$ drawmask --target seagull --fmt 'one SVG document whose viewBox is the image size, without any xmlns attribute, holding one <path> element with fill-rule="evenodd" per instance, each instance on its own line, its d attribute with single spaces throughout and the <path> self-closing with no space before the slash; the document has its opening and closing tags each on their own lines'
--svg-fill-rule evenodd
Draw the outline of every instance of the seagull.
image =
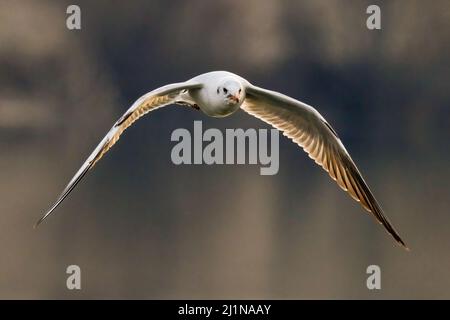
<svg viewBox="0 0 450 320">
<path fill-rule="evenodd" d="M 236 112 L 239 108 L 269 124 L 280 131 L 298 145 L 320 166 L 327 172 L 333 180 L 366 210 L 372 214 L 375 218 L 396 241 L 400 245 L 408 250 L 406 245 L 387 218 L 334 129 L 315 108 L 283 94 L 258 87 L 238 75 L 225 71 L 214 71 L 199 75 L 185 82 L 176 83 L 163 86 L 144 95 L 137 100 L 133 104 L 116 122 L 76 173 L 56 201 L 35 225 L 35 228 L 50 215 L 70 193 L 82 179 L 111 148 L 118 140 L 124 131 L 140 118 L 146 114 L 159 108 L 173 104 L 180 104 L 203 112 L 207 115 L 213 117 L 226 117 Z"/>
</svg>

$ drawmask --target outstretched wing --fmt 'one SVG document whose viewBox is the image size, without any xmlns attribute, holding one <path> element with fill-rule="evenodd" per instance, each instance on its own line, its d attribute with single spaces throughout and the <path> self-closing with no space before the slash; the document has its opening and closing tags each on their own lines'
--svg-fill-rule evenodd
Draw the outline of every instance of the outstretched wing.
<svg viewBox="0 0 450 320">
<path fill-rule="evenodd" d="M 203 86 L 197 83 L 187 82 L 167 85 L 146 94 L 138 99 L 117 121 L 81 167 L 71 180 L 57 200 L 41 219 L 34 225 L 36 227 L 55 210 L 58 205 L 62 202 L 81 180 L 85 175 L 104 155 L 118 140 L 123 132 L 142 116 L 151 111 L 175 102 L 180 101 L 180 94 L 186 90 L 199 89 Z"/>
<path fill-rule="evenodd" d="M 397 242 L 407 249 L 407 247 L 384 214 L 382 209 L 371 192 L 368 186 L 336 133 L 321 115 L 312 107 L 294 99 L 276 92 L 267 90 L 251 85 L 246 88 L 246 98 L 241 108 L 250 114 L 270 124 L 303 148 L 316 163 L 326 170 L 342 189 L 346 191 L 367 210 L 373 214 L 378 221 Z"/>
</svg>

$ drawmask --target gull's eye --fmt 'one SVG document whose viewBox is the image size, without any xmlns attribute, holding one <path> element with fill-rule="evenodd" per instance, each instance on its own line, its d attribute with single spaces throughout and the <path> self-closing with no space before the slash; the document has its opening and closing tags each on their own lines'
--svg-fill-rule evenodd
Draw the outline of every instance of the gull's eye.
<svg viewBox="0 0 450 320">
<path fill-rule="evenodd" d="M 228 93 L 228 89 L 224 88 L 223 87 L 223 91 L 226 95 Z"/>
<path fill-rule="evenodd" d="M 220 90 L 219 86 L 217 89 L 217 94 L 219 94 Z"/>
<path fill-rule="evenodd" d="M 239 95 L 241 93 L 242 89 L 239 89 Z"/>
</svg>

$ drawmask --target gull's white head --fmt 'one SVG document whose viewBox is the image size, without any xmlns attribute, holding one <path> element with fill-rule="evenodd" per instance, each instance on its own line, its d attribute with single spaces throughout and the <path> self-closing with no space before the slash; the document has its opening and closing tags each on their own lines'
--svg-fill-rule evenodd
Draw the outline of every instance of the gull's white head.
<svg viewBox="0 0 450 320">
<path fill-rule="evenodd" d="M 236 107 L 236 109 L 241 105 L 245 97 L 245 91 L 241 83 L 234 79 L 226 79 L 217 86 L 216 93 L 220 98 L 225 105 L 231 107 Z"/>
</svg>

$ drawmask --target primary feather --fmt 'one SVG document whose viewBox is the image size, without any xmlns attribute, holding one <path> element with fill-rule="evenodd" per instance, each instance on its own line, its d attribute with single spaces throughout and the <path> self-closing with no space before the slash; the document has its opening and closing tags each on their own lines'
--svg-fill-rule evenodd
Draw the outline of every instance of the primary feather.
<svg viewBox="0 0 450 320">
<path fill-rule="evenodd" d="M 186 82 L 184 83 L 178 83 L 165 86 L 150 92 L 140 98 L 130 107 L 126 113 L 119 118 L 107 134 L 98 145 L 74 176 L 53 205 L 37 222 L 34 227 L 36 227 L 49 216 L 70 193 L 82 179 L 88 171 L 92 169 L 97 162 L 104 156 L 119 139 L 122 133 L 136 121 L 144 115 L 149 112 L 159 108 L 178 101 L 180 97 L 180 93 L 186 90 L 197 89 L 201 88 L 201 84 Z"/>
<path fill-rule="evenodd" d="M 376 200 L 355 164 L 336 133 L 321 115 L 313 107 L 279 93 L 249 85 L 246 90 L 246 99 L 241 107 L 246 112 L 270 124 L 303 148 L 314 161 L 329 173 L 331 177 L 342 189 L 346 191 L 368 211 L 372 213 L 377 220 L 397 242 L 407 249 L 406 245 L 385 215 L 381 207 Z"/>
</svg>

